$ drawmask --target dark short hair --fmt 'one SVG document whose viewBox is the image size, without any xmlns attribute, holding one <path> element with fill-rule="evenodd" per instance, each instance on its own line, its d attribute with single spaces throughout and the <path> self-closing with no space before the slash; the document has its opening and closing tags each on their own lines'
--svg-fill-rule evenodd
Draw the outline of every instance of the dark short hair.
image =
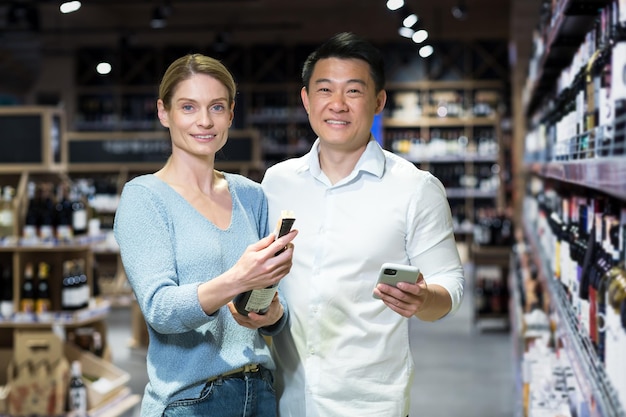
<svg viewBox="0 0 626 417">
<path fill-rule="evenodd" d="M 379 49 L 368 41 L 350 32 L 343 32 L 335 35 L 321 45 L 307 57 L 302 70 L 302 79 L 304 86 L 308 89 L 311 77 L 316 63 L 321 59 L 331 58 L 348 59 L 359 59 L 365 61 L 368 65 L 370 69 L 370 73 L 375 83 L 376 92 L 383 90 L 385 86 L 385 81 L 384 60 Z"/>
</svg>

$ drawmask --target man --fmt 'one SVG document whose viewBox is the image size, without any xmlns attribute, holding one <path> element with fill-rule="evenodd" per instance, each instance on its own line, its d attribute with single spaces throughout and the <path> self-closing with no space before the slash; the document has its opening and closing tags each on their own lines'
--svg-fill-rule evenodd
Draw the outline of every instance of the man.
<svg viewBox="0 0 626 417">
<path fill-rule="evenodd" d="M 409 343 L 408 317 L 414 316 L 427 321 L 437 320 L 456 311 L 463 297 L 463 270 L 454 239 L 450 210 L 442 183 L 428 172 L 419 170 L 411 163 L 381 148 L 370 133 L 374 117 L 382 111 L 386 101 L 384 65 L 380 52 L 369 43 L 350 33 L 342 33 L 331 38 L 310 55 L 304 64 L 301 97 L 312 127 L 319 137 L 307 155 L 280 163 L 268 169 L 262 184 L 268 198 L 270 224 L 275 223 L 283 209 L 294 210 L 298 231 L 298 250 L 294 253 L 292 269 L 280 285 L 291 315 L 288 326 L 274 338 L 273 351 L 278 368 L 276 374 L 280 417 L 321 417 L 342 416 L 403 417 L 408 415 L 413 364 Z M 416 284 L 400 283 L 397 287 L 381 284 L 374 288 L 381 265 L 387 262 L 415 265 L 422 271 Z"/>
</svg>

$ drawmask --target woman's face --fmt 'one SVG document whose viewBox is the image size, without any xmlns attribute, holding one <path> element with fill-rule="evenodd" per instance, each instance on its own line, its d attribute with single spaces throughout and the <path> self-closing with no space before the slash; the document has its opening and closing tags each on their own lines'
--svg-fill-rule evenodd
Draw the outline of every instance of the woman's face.
<svg viewBox="0 0 626 417">
<path fill-rule="evenodd" d="M 225 145 L 234 115 L 234 103 L 230 106 L 228 90 L 221 82 L 206 74 L 195 74 L 177 85 L 168 111 L 160 98 L 157 102 L 158 116 L 161 123 L 164 127 L 169 128 L 172 142 L 172 155 L 181 152 L 201 158 L 209 157 L 214 159 L 216 153 Z"/>
</svg>

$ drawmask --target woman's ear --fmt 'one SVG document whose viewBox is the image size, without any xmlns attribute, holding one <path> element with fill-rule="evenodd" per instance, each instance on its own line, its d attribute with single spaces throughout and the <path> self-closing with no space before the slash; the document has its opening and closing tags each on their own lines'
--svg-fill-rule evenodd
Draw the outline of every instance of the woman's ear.
<svg viewBox="0 0 626 417">
<path fill-rule="evenodd" d="M 158 99 L 157 102 L 157 114 L 160 121 L 160 122 L 164 127 L 169 128 L 168 114 L 167 110 L 166 110 L 162 99 Z"/>
</svg>

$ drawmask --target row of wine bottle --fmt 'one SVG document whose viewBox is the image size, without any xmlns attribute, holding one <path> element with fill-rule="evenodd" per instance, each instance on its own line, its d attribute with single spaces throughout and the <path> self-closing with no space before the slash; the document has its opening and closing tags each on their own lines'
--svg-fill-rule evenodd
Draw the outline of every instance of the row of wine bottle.
<svg viewBox="0 0 626 417">
<path fill-rule="evenodd" d="M 626 154 L 626 137 L 624 129 L 624 119 L 626 115 L 626 83 L 622 75 L 626 66 L 626 41 L 619 41 L 607 48 L 604 54 L 593 55 L 593 60 L 583 62 L 582 72 L 577 68 L 577 77 L 563 76 L 569 80 L 563 82 L 562 91 L 554 101 L 552 108 L 543 115 L 542 120 L 527 132 L 525 143 L 527 160 L 545 162 L 620 156 Z M 570 73 L 566 68 L 564 74 Z"/>
<path fill-rule="evenodd" d="M 50 182 L 29 182 L 28 187 L 28 206 L 22 232 L 23 239 L 29 243 L 60 241 L 65 242 L 71 241 L 76 236 L 85 235 L 88 230 L 88 207 L 84 197 L 70 184 L 64 183 L 56 185 Z"/>
<path fill-rule="evenodd" d="M 43 317 L 47 314 L 57 310 L 64 311 L 72 311 L 88 307 L 91 295 L 91 291 L 85 271 L 85 259 L 74 259 L 64 261 L 62 265 L 62 276 L 56 276 L 50 263 L 45 261 L 33 262 L 26 262 L 23 271 L 23 275 L 19 285 L 19 296 L 17 304 L 14 304 L 14 291 L 12 266 L 10 262 L 0 264 L 1 281 L 0 290 L 1 307 L 0 312 L 4 320 L 11 320 L 16 312 L 25 317 Z M 60 294 L 57 289 L 60 283 Z"/>
<path fill-rule="evenodd" d="M 622 404 L 626 404 L 626 348 L 626 205 L 610 197 L 599 195 L 568 194 L 549 188 L 537 190 L 533 195 L 526 197 L 524 210 L 528 219 L 538 219 L 531 225 L 538 232 L 542 253 L 551 254 L 550 261 L 553 277 L 563 289 L 577 320 L 578 330 L 583 338 L 589 340 L 600 362 L 604 364 L 609 378 L 619 393 Z"/>
</svg>

